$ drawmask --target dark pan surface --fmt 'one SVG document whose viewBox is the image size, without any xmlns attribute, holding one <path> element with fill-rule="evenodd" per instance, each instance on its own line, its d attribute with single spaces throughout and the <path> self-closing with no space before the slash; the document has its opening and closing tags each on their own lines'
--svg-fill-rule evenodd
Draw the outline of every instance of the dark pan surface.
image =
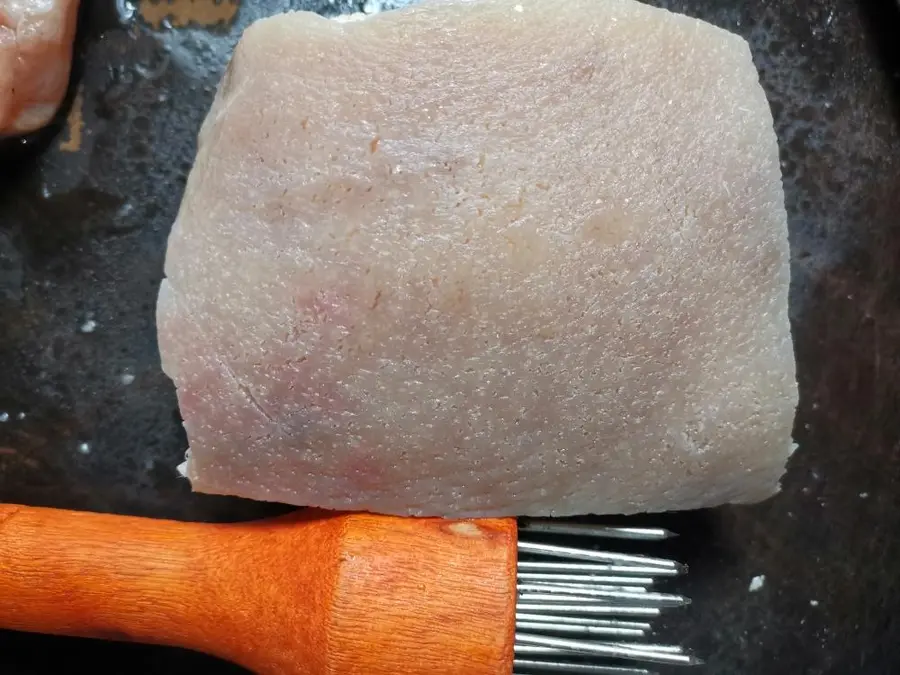
<svg viewBox="0 0 900 675">
<path fill-rule="evenodd" d="M 709 659 L 704 673 L 723 675 L 886 675 L 900 672 L 900 345 L 900 243 L 900 17 L 893 1 L 823 0 L 670 0 L 663 4 L 736 31 L 750 39 L 776 118 L 782 150 L 793 256 L 792 312 L 802 396 L 795 437 L 801 443 L 780 496 L 762 505 L 643 519 L 668 524 L 684 536 L 653 553 L 674 555 L 691 564 L 693 572 L 678 586 L 694 598 L 693 608 L 672 618 L 665 631 Z M 172 386 L 159 368 L 153 309 L 167 238 L 194 153 L 195 136 L 236 37 L 252 19 L 291 7 L 335 12 L 343 3 L 243 0 L 238 8 L 195 0 L 225 17 L 220 25 L 165 26 L 140 19 L 121 24 L 111 0 L 87 0 L 80 31 L 75 82 L 63 119 L 47 133 L 0 145 L 0 420 L 0 501 L 197 520 L 231 520 L 258 516 L 276 507 L 192 494 L 174 470 L 186 447 Z M 60 672 L 59 662 L 104 674 L 238 673 L 231 665 L 174 650 L 0 632 L 0 674 L 29 675 Z M 750 594 L 748 584 L 756 574 L 767 577 L 763 589 Z M 156 1 L 142 0 L 138 8 L 152 20 Z M 180 16 L 188 2 L 175 1 L 172 11 Z"/>
</svg>

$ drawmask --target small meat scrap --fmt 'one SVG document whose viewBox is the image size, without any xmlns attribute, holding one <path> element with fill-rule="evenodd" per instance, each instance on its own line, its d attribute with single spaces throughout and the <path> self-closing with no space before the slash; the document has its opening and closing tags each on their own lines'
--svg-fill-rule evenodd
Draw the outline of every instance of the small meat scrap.
<svg viewBox="0 0 900 675">
<path fill-rule="evenodd" d="M 79 4 L 79 0 L 0 0 L 0 136 L 22 134 L 39 129 L 51 121 L 58 110 L 67 90 L 71 69 L 73 45 Z"/>
</svg>

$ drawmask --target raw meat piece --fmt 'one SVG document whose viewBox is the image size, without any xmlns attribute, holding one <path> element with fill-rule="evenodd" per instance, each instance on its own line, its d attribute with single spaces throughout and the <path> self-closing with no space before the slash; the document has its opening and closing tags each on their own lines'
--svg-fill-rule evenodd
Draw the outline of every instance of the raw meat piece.
<svg viewBox="0 0 900 675">
<path fill-rule="evenodd" d="M 50 122 L 58 110 L 67 89 L 71 67 L 72 50 L 77 20 L 78 0 L 0 0 L 0 135 L 22 134 L 38 129 Z"/>
<path fill-rule="evenodd" d="M 771 115 L 745 40 L 710 25 L 628 0 L 444 0 L 344 24 L 300 12 L 260 21 L 244 34 L 200 135 L 200 149 L 169 244 L 157 315 L 164 369 L 175 381 L 191 447 L 184 471 L 198 491 L 323 507 L 448 516 L 607 513 L 681 509 L 760 500 L 774 494 L 789 454 L 797 393 L 787 306 L 789 275 L 787 233 L 777 145 Z"/>
</svg>

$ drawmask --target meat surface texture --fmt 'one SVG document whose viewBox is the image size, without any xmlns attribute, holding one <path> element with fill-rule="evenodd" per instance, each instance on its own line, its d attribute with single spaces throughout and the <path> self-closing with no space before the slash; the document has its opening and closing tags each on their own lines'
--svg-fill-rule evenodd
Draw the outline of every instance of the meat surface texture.
<svg viewBox="0 0 900 675">
<path fill-rule="evenodd" d="M 745 40 L 713 26 L 629 0 L 442 0 L 343 24 L 300 12 L 262 20 L 245 31 L 201 132 L 198 154 L 170 240 L 157 311 L 163 366 L 175 383 L 191 447 L 183 471 L 197 491 L 332 508 L 446 516 L 553 515 L 673 510 L 763 500 L 776 492 L 788 457 L 797 395 L 788 311 L 789 255 L 778 151 L 770 110 Z"/>
<path fill-rule="evenodd" d="M 71 68 L 73 44 L 77 20 L 79 0 L 0 0 L 0 136 L 21 134 L 39 129 L 51 121 L 58 110 L 67 90 Z"/>
</svg>

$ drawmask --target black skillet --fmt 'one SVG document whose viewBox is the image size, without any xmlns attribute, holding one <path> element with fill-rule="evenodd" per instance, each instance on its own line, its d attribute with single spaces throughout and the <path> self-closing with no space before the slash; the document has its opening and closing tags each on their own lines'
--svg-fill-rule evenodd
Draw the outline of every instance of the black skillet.
<svg viewBox="0 0 900 675">
<path fill-rule="evenodd" d="M 801 389 L 797 452 L 780 496 L 762 505 L 647 518 L 683 533 L 661 553 L 690 562 L 692 572 L 680 587 L 695 599 L 692 609 L 675 617 L 665 631 L 709 660 L 702 673 L 721 675 L 889 675 L 900 672 L 900 274 L 900 99 L 900 16 L 893 0 L 731 0 L 670 0 L 661 4 L 739 32 L 750 40 L 775 116 L 782 150 L 793 259 L 792 310 Z M 233 19 L 214 26 L 169 27 L 119 19 L 128 2 L 84 0 L 72 91 L 58 123 L 40 135 L 0 145 L 0 420 L 0 501 L 198 520 L 231 520 L 259 516 L 273 508 L 249 502 L 191 494 L 174 470 L 186 445 L 171 384 L 160 371 L 155 337 L 154 306 L 166 240 L 194 152 L 195 135 L 236 37 L 253 18 L 290 8 L 332 12 L 362 3 L 243 0 Z M 33 675 L 81 669 L 96 674 L 238 673 L 233 666 L 177 650 L 0 632 L 0 674 Z M 756 575 L 766 575 L 763 588 L 751 594 L 747 584 Z"/>
</svg>

